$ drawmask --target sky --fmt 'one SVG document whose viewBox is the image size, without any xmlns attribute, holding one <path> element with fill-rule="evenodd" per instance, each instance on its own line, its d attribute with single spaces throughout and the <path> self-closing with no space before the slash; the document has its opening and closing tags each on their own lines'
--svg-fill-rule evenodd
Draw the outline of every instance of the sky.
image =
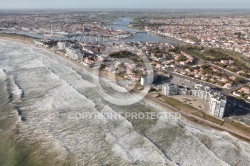
<svg viewBox="0 0 250 166">
<path fill-rule="evenodd" d="M 57 9 L 76 8 L 80 9 L 85 8 L 142 8 L 250 8 L 250 0 L 0 0 L 0 9 L 45 9 L 52 8 Z"/>
</svg>

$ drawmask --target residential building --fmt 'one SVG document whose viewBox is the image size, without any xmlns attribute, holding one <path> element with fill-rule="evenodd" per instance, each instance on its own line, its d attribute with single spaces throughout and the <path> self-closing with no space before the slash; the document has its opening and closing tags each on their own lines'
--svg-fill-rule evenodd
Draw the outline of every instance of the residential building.
<svg viewBox="0 0 250 166">
<path fill-rule="evenodd" d="M 83 56 L 80 51 L 80 50 L 77 49 L 77 50 L 70 47 L 67 47 L 66 50 L 66 56 L 67 56 L 72 59 L 75 60 L 81 61 L 79 60 L 81 60 Z"/>
<path fill-rule="evenodd" d="M 194 89 L 189 90 L 188 88 L 181 87 L 177 85 L 170 83 L 163 85 L 162 90 L 163 94 L 167 96 L 176 95 L 192 95 L 197 97 L 209 103 L 209 114 L 216 117 L 221 118 L 223 118 L 225 112 L 226 106 L 227 101 L 226 96 L 222 95 L 220 92 L 213 90 L 208 86 L 204 86 L 203 84 L 195 84 L 195 85 Z"/>
<path fill-rule="evenodd" d="M 181 87 L 177 85 L 170 83 L 166 83 L 168 84 L 164 84 L 162 88 L 163 94 L 167 96 L 176 95 L 190 95 L 191 92 L 190 89 L 183 87 Z"/>
<path fill-rule="evenodd" d="M 66 43 L 64 42 L 58 42 L 57 44 L 58 50 L 65 50 L 66 48 Z"/>
</svg>

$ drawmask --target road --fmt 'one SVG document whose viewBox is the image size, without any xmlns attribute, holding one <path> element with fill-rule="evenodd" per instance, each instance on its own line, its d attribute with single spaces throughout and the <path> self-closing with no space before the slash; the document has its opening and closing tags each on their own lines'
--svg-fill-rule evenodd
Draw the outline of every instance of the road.
<svg viewBox="0 0 250 166">
<path fill-rule="evenodd" d="M 178 109 L 171 106 L 164 102 L 152 97 L 148 96 L 147 95 L 147 99 L 152 102 L 156 103 L 163 107 L 167 111 L 177 112 L 181 114 L 183 119 L 185 120 L 186 119 L 193 121 L 195 121 L 195 123 L 202 124 L 209 126 L 216 129 L 229 132 L 229 133 L 239 137 L 240 138 L 241 138 L 250 142 L 250 134 L 243 133 L 239 131 L 236 131 L 232 129 L 216 124 L 212 122 L 196 116 L 191 114 L 188 114 L 179 110 Z"/>
<path fill-rule="evenodd" d="M 227 90 L 229 89 L 224 89 L 221 87 L 211 83 L 200 80 L 186 76 L 181 74 L 166 70 L 161 71 L 163 72 L 158 72 L 158 73 L 166 76 L 167 73 L 172 75 L 178 77 L 188 80 L 189 80 L 196 83 L 203 84 L 207 86 L 209 86 L 213 88 L 218 88 L 222 90 L 221 93 L 224 95 L 228 96 L 232 96 L 232 94 L 230 94 L 236 90 L 237 90 L 241 89 L 244 85 L 250 85 L 250 82 L 249 82 L 245 84 L 241 84 L 234 88 Z"/>
<path fill-rule="evenodd" d="M 234 77 L 238 77 L 248 80 L 246 81 L 250 81 L 250 79 L 242 76 L 240 75 L 225 69 L 221 67 L 210 62 L 207 62 L 209 65 L 219 68 L 219 69 L 224 71 L 226 74 L 236 76 Z"/>
</svg>

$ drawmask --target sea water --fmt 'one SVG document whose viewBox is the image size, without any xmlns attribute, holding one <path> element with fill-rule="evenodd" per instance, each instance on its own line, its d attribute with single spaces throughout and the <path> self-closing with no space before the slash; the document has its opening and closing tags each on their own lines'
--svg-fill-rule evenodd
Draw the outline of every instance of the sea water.
<svg viewBox="0 0 250 166">
<path fill-rule="evenodd" d="M 95 76 L 78 66 L 52 53 L 26 45 L 0 40 L 0 166 L 26 165 L 119 165 L 187 165 L 206 165 L 210 166 L 231 165 L 247 166 L 250 162 L 250 145 L 224 132 L 217 131 L 207 127 L 198 127 L 182 120 L 158 118 L 154 119 L 126 117 L 127 113 L 163 112 L 169 110 L 162 110 L 149 106 L 143 101 L 130 105 L 122 106 L 113 104 L 103 99 L 100 90 L 119 98 L 119 94 L 116 94 L 106 83 L 102 89 L 94 83 Z M 115 115 L 116 118 L 108 118 L 109 115 Z M 104 83 L 108 80 L 100 80 Z M 90 117 L 85 115 L 96 115 Z"/>
</svg>

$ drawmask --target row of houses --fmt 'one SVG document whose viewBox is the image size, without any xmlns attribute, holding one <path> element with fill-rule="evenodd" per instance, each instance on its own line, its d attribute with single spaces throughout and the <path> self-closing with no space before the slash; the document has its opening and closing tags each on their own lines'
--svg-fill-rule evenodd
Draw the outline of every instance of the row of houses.
<svg viewBox="0 0 250 166">
<path fill-rule="evenodd" d="M 197 97 L 209 103 L 209 114 L 216 117 L 221 118 L 223 118 L 225 113 L 226 105 L 227 101 L 226 96 L 222 95 L 219 91 L 212 90 L 209 86 L 205 86 L 201 84 L 195 84 L 195 87 L 191 89 L 191 88 L 182 87 L 175 84 L 169 83 L 163 85 L 162 90 L 163 94 L 167 96 L 176 95 L 192 95 Z"/>
</svg>

